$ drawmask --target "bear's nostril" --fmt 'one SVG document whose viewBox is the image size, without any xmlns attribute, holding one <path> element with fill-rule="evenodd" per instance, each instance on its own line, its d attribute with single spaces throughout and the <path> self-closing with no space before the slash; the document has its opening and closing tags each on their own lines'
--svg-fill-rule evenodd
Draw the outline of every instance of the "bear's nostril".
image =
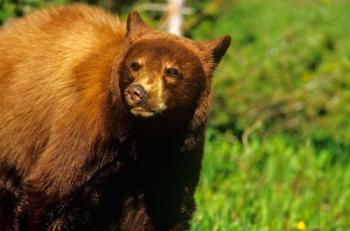
<svg viewBox="0 0 350 231">
<path fill-rule="evenodd" d="M 129 86 L 128 86 L 126 90 L 125 89 L 125 94 L 133 104 L 138 104 L 145 100 L 147 96 L 147 94 L 145 90 L 141 85 L 137 84 L 133 84 Z"/>
</svg>

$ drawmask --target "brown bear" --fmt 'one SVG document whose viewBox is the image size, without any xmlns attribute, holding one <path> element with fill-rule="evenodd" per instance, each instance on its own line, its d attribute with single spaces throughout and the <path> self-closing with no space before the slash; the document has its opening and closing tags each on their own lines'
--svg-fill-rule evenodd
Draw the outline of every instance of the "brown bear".
<svg viewBox="0 0 350 231">
<path fill-rule="evenodd" d="M 193 196 L 199 177 L 203 152 L 205 126 L 210 103 L 211 81 L 212 73 L 231 43 L 229 36 L 209 41 L 196 41 L 153 30 L 144 23 L 136 12 L 130 13 L 126 23 L 108 13 L 96 8 L 78 4 L 69 6 L 60 6 L 38 11 L 12 22 L 0 31 L 0 212 L 0 230 L 187 230 L 195 207 Z"/>
</svg>

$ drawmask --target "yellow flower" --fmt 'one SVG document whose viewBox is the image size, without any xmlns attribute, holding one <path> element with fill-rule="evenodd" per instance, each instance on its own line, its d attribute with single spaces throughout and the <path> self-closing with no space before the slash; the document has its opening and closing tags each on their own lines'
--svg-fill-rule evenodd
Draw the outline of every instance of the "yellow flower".
<svg viewBox="0 0 350 231">
<path fill-rule="evenodd" d="M 307 227 L 304 221 L 298 221 L 296 224 L 295 228 L 297 229 L 295 230 L 302 231 L 306 231 L 307 229 Z"/>
<path fill-rule="evenodd" d="M 301 79 L 304 81 L 308 81 L 314 77 L 310 74 L 311 73 L 306 72 L 302 74 Z"/>
</svg>

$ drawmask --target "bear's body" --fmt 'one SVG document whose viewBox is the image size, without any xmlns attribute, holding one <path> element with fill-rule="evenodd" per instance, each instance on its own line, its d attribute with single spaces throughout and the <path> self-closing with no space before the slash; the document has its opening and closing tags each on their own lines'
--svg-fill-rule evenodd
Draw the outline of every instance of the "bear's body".
<svg viewBox="0 0 350 231">
<path fill-rule="evenodd" d="M 198 181 L 203 150 L 205 123 L 210 100 L 210 75 L 229 45 L 229 37 L 209 42 L 196 42 L 164 33 L 153 31 L 144 24 L 136 13 L 130 14 L 127 23 L 121 22 L 113 16 L 101 10 L 83 5 L 74 5 L 43 10 L 12 22 L 0 32 L 0 203 L 0 214 L 1 230 L 183 230 L 189 227 L 188 223 L 194 210 L 193 194 Z"/>
</svg>

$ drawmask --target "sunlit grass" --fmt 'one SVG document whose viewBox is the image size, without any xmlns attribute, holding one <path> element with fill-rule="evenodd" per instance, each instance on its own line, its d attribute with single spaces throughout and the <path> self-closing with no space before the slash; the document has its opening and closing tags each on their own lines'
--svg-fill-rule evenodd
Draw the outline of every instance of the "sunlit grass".
<svg viewBox="0 0 350 231">
<path fill-rule="evenodd" d="M 232 46 L 218 69 L 214 78 L 214 97 L 210 125 L 222 132 L 208 131 L 206 150 L 201 180 L 196 196 L 198 209 L 193 221 L 192 230 L 200 231 L 205 230 L 282 231 L 286 230 L 299 231 L 350 230 L 350 186 L 349 101 L 350 45 L 348 41 L 350 30 L 349 1 L 336 0 L 330 1 L 297 1 L 252 0 L 248 1 L 233 1 L 233 7 L 227 10 L 215 21 L 202 23 L 198 29 L 192 32 L 195 38 L 207 38 L 229 33 L 233 38 Z M 222 131 L 234 131 L 238 136 L 260 123 L 253 131 L 249 144 L 244 145 L 228 132 Z M 289 105 L 302 105 L 301 109 L 288 111 Z M 287 129 L 291 124 L 293 129 Z"/>
<path fill-rule="evenodd" d="M 312 230 L 350 230 L 350 208 L 348 204 L 350 200 L 350 161 L 346 162 L 342 159 L 334 158 L 332 146 L 328 145 L 326 149 L 319 148 L 313 141 L 309 140 L 300 141 L 286 136 L 275 136 L 263 139 L 253 138 L 248 145 L 244 146 L 228 134 L 222 136 L 209 130 L 207 139 L 207 143 L 201 182 L 196 195 L 198 210 L 194 218 L 192 230 Z M 350 150 L 343 154 L 350 155 Z"/>
</svg>

